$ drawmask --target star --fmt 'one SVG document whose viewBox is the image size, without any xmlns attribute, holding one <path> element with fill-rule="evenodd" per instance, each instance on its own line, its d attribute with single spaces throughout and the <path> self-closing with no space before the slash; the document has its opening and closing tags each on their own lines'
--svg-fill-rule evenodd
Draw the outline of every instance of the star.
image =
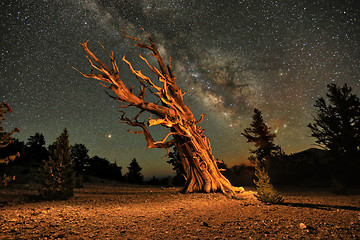
<svg viewBox="0 0 360 240">
<path fill-rule="evenodd" d="M 55 141 L 64 128 L 68 128 L 71 144 L 80 143 L 87 145 L 90 155 L 98 155 L 113 161 L 120 158 L 119 163 L 125 166 L 134 157 L 141 161 L 145 177 L 157 174 L 168 175 L 173 172 L 166 162 L 160 158 L 166 154 L 160 150 L 145 150 L 146 142 L 142 136 L 128 133 L 129 126 L 119 123 L 118 102 L 108 97 L 103 88 L 95 81 L 86 79 L 72 69 L 73 66 L 85 73 L 91 68 L 79 43 L 89 40 L 89 45 L 104 62 L 109 60 L 96 41 L 102 42 L 108 52 L 114 51 L 117 56 L 120 74 L 127 86 L 133 85 L 136 81 L 121 60 L 124 55 L 132 62 L 135 68 L 152 77 L 151 72 L 140 58 L 139 54 L 152 61 L 148 53 L 130 45 L 130 41 L 122 35 L 121 28 L 131 36 L 145 39 L 142 26 L 158 46 L 166 63 L 171 55 L 177 83 L 183 92 L 192 90 L 183 97 L 198 120 L 203 112 L 206 116 L 201 125 L 210 141 L 215 157 L 225 161 L 230 166 L 247 161 L 249 145 L 240 133 L 249 126 L 254 108 L 262 111 L 264 119 L 278 135 L 274 141 L 288 154 L 309 148 L 315 141 L 309 137 L 307 125 L 316 113 L 313 106 L 317 98 L 326 94 L 326 84 L 333 82 L 339 85 L 346 83 L 353 88 L 355 94 L 360 95 L 360 63 L 359 54 L 360 28 L 359 9 L 352 6 L 350 0 L 337 5 L 331 1 L 212 1 L 151 1 L 140 0 L 130 1 L 106 1 L 84 0 L 54 1 L 1 1 L 2 31 L 1 50 L 0 91 L 1 101 L 6 101 L 13 108 L 13 113 L 5 122 L 7 130 L 18 126 L 21 132 L 16 137 L 26 142 L 29 137 L 37 132 L 43 133 L 48 145 Z M 167 132 L 156 127 L 151 127 L 155 140 L 161 140 Z M 103 142 L 104 136 L 112 140 Z"/>
</svg>

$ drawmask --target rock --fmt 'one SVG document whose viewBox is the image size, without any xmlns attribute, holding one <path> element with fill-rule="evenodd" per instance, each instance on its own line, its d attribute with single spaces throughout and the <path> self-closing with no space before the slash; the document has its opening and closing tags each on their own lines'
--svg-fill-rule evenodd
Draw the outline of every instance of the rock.
<svg viewBox="0 0 360 240">
<path fill-rule="evenodd" d="M 299 227 L 301 228 L 299 229 L 306 229 L 307 227 L 304 223 L 300 223 Z"/>
<path fill-rule="evenodd" d="M 317 229 L 311 226 L 305 225 L 304 223 L 300 223 L 300 229 L 306 230 L 311 233 L 316 233 L 317 231 Z"/>
</svg>

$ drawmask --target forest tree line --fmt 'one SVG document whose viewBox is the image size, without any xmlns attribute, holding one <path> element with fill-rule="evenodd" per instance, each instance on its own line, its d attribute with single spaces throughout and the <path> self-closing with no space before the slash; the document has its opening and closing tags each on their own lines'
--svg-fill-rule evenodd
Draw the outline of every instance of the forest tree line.
<svg viewBox="0 0 360 240">
<path fill-rule="evenodd" d="M 351 93 L 352 88 L 345 84 L 342 88 L 330 83 L 328 87 L 327 99 L 320 97 L 314 105 L 317 109 L 317 114 L 314 118 L 314 122 L 307 124 L 316 143 L 324 150 L 313 148 L 300 153 L 286 155 L 279 145 L 274 144 L 276 135 L 270 132 L 271 127 L 267 125 L 262 117 L 261 110 L 254 109 L 253 121 L 250 125 L 242 134 L 250 143 L 254 143 L 255 148 L 251 150 L 249 160 L 250 164 L 245 164 L 228 168 L 224 162 L 218 161 L 218 168 L 224 170 L 224 175 L 235 185 L 253 185 L 253 179 L 260 178 L 255 175 L 257 166 L 266 170 L 275 185 L 283 184 L 290 185 L 301 184 L 311 186 L 323 186 L 334 185 L 340 191 L 345 186 L 355 186 L 360 184 L 360 178 L 358 173 L 360 169 L 360 100 L 356 95 Z M 1 125 L 1 139 L 0 158 L 2 162 L 1 170 L 10 162 L 15 166 L 22 166 L 21 175 L 27 175 L 27 180 L 34 179 L 39 176 L 51 159 L 56 158 L 66 159 L 59 155 L 60 149 L 67 149 L 69 156 L 69 166 L 75 187 L 81 187 L 84 181 L 89 180 L 88 176 L 93 176 L 101 178 L 106 178 L 133 183 L 143 183 L 141 168 L 135 158 L 130 163 L 126 174 L 122 175 L 122 167 L 110 162 L 105 158 L 97 156 L 89 157 L 88 150 L 84 144 L 77 144 L 70 146 L 68 142 L 68 134 L 66 129 L 54 143 L 47 146 L 43 134 L 37 133 L 29 137 L 26 143 L 10 137 L 19 129 L 15 129 L 8 134 Z M 169 186 L 176 185 L 184 185 L 184 170 L 176 147 L 169 154 L 168 163 L 172 165 L 176 175 L 160 181 L 154 177 L 147 182 L 154 185 L 164 184 Z M 4 115 L 11 110 L 8 105 L 2 104 L 1 120 L 5 120 Z M 12 180 L 8 175 L 3 182 Z"/>
<path fill-rule="evenodd" d="M 64 130 L 55 142 L 46 147 L 46 143 L 44 135 L 40 133 L 36 133 L 28 138 L 26 143 L 17 139 L 11 139 L 11 143 L 2 148 L 0 157 L 5 159 L 8 156 L 12 156 L 16 153 L 15 157 L 9 161 L 2 163 L 4 165 L 10 165 L 7 169 L 7 174 L 12 176 L 10 180 L 8 177 L 3 179 L 5 185 L 10 181 L 14 183 L 33 185 L 39 190 L 40 196 L 47 199 L 65 199 L 72 196 L 74 188 L 83 187 L 84 182 L 90 182 L 94 177 L 131 183 L 141 184 L 143 181 L 142 169 L 135 158 L 130 163 L 126 174 L 122 175 L 122 167 L 110 162 L 105 158 L 100 157 L 96 155 L 91 158 L 88 154 L 88 150 L 84 144 L 77 144 L 70 146 L 69 141 L 69 137 L 67 129 Z M 3 165 L 0 169 L 3 170 Z"/>
<path fill-rule="evenodd" d="M 100 178 L 106 178 L 116 180 L 126 181 L 134 183 L 141 183 L 143 179 L 141 172 L 141 168 L 139 169 L 137 160 L 135 158 L 130 162 L 127 173 L 123 175 L 122 172 L 122 167 L 118 165 L 116 161 L 112 163 L 107 159 L 97 155 L 90 157 L 88 153 L 89 151 L 85 145 L 76 143 L 70 149 L 70 154 L 72 161 L 72 167 L 77 174 L 99 177 Z M 54 147 L 55 143 L 46 146 L 45 136 L 41 133 L 36 133 L 29 137 L 26 143 L 15 138 L 11 144 L 1 150 L 1 156 L 7 156 L 12 154 L 18 152 L 19 156 L 11 164 L 25 167 L 22 171 L 23 174 L 28 174 L 39 169 L 43 162 L 49 159 L 51 148 Z M 135 177 L 134 170 L 140 175 Z"/>
</svg>

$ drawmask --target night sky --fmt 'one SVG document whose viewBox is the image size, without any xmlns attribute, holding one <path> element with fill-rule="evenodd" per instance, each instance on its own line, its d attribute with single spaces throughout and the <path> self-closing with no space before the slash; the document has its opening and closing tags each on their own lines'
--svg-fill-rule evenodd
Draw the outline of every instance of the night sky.
<svg viewBox="0 0 360 240">
<path fill-rule="evenodd" d="M 13 136 L 26 142 L 28 137 L 38 132 L 43 133 L 48 145 L 55 141 L 64 128 L 68 128 L 71 144 L 82 143 L 86 145 L 91 156 L 99 155 L 126 168 L 134 157 L 138 160 L 146 177 L 172 174 L 171 166 L 160 158 L 166 154 L 166 150 L 156 149 L 145 150 L 146 144 L 143 136 L 128 133 L 129 126 L 120 123 L 117 102 L 108 97 L 103 88 L 95 80 L 83 78 L 72 66 L 86 73 L 91 71 L 79 42 L 90 40 L 89 47 L 102 59 L 107 60 L 97 41 L 116 53 L 121 72 L 120 76 L 128 86 L 136 81 L 120 58 L 124 55 L 133 63 L 134 68 L 149 72 L 137 54 L 148 56 L 148 52 L 129 45 L 131 41 L 121 33 L 121 28 L 132 36 L 145 39 L 141 26 L 152 36 L 165 58 L 171 55 L 177 82 L 183 91 L 192 90 L 184 98 L 198 120 L 201 113 L 207 114 L 201 126 L 206 129 L 205 135 L 210 139 L 215 157 L 225 161 L 230 166 L 246 162 L 251 147 L 240 133 L 249 125 L 255 107 L 262 111 L 264 119 L 277 134 L 276 143 L 282 146 L 286 153 L 293 153 L 313 147 L 314 142 L 306 125 L 311 122 L 316 110 L 313 105 L 319 96 L 325 96 L 327 83 L 342 85 L 347 82 L 353 89 L 353 93 L 360 95 L 360 11 L 355 0 L 322 1 L 288 0 L 219 1 L 142 0 L 123 1 L 75 0 L 36 0 L 20 1 L 2 0 L 0 4 L 1 20 L 1 38 L 0 101 L 6 101 L 13 109 L 13 114 L 6 117 L 5 130 L 17 127 L 22 132 Z M 159 128 L 151 127 L 154 137 L 161 140 L 165 132 Z"/>
</svg>

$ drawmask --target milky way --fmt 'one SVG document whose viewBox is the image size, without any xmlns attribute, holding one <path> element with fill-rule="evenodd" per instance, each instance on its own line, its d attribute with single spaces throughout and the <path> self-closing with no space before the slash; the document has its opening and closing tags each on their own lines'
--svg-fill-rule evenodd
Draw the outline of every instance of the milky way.
<svg viewBox="0 0 360 240">
<path fill-rule="evenodd" d="M 184 97 L 197 119 L 202 112 L 206 114 L 202 127 L 206 129 L 205 133 L 211 142 L 215 157 L 225 161 L 229 166 L 246 161 L 250 147 L 240 133 L 250 124 L 253 108 L 259 108 L 277 136 L 276 141 L 288 154 L 310 148 L 314 142 L 306 126 L 316 113 L 313 105 L 318 97 L 325 95 L 327 83 L 350 84 L 355 94 L 360 95 L 360 11 L 355 1 L 261 1 L 172 1 L 168 0 L 148 1 L 105 1 L 85 0 L 43 1 L 7 1 L 1 1 L 1 46 L 0 95 L 13 109 L 14 113 L 7 117 L 6 128 L 18 127 L 21 131 L 16 137 L 24 141 L 37 132 L 44 133 L 48 145 L 52 143 L 65 127 L 69 130 L 71 144 L 82 143 L 88 147 L 91 155 L 99 155 L 126 167 L 134 156 L 141 163 L 145 176 L 171 174 L 171 167 L 161 158 L 166 152 L 161 150 L 146 150 L 143 136 L 128 134 L 128 126 L 119 124 L 118 104 L 106 95 L 103 88 L 93 80 L 83 78 L 72 66 L 86 73 L 90 68 L 79 42 L 90 40 L 89 46 L 98 55 L 106 58 L 96 41 L 100 41 L 108 50 L 113 50 L 120 60 L 123 55 L 133 63 L 134 67 L 149 73 L 137 55 L 149 56 L 146 52 L 130 45 L 131 41 L 122 35 L 121 29 L 125 30 L 128 34 L 145 40 L 141 26 L 152 36 L 165 58 L 171 57 L 178 84 L 184 91 L 192 90 Z M 135 81 L 127 69 L 126 65 L 119 62 L 123 81 L 130 85 Z M 159 139 L 165 134 L 160 128 L 153 128 L 154 136 Z"/>
</svg>

